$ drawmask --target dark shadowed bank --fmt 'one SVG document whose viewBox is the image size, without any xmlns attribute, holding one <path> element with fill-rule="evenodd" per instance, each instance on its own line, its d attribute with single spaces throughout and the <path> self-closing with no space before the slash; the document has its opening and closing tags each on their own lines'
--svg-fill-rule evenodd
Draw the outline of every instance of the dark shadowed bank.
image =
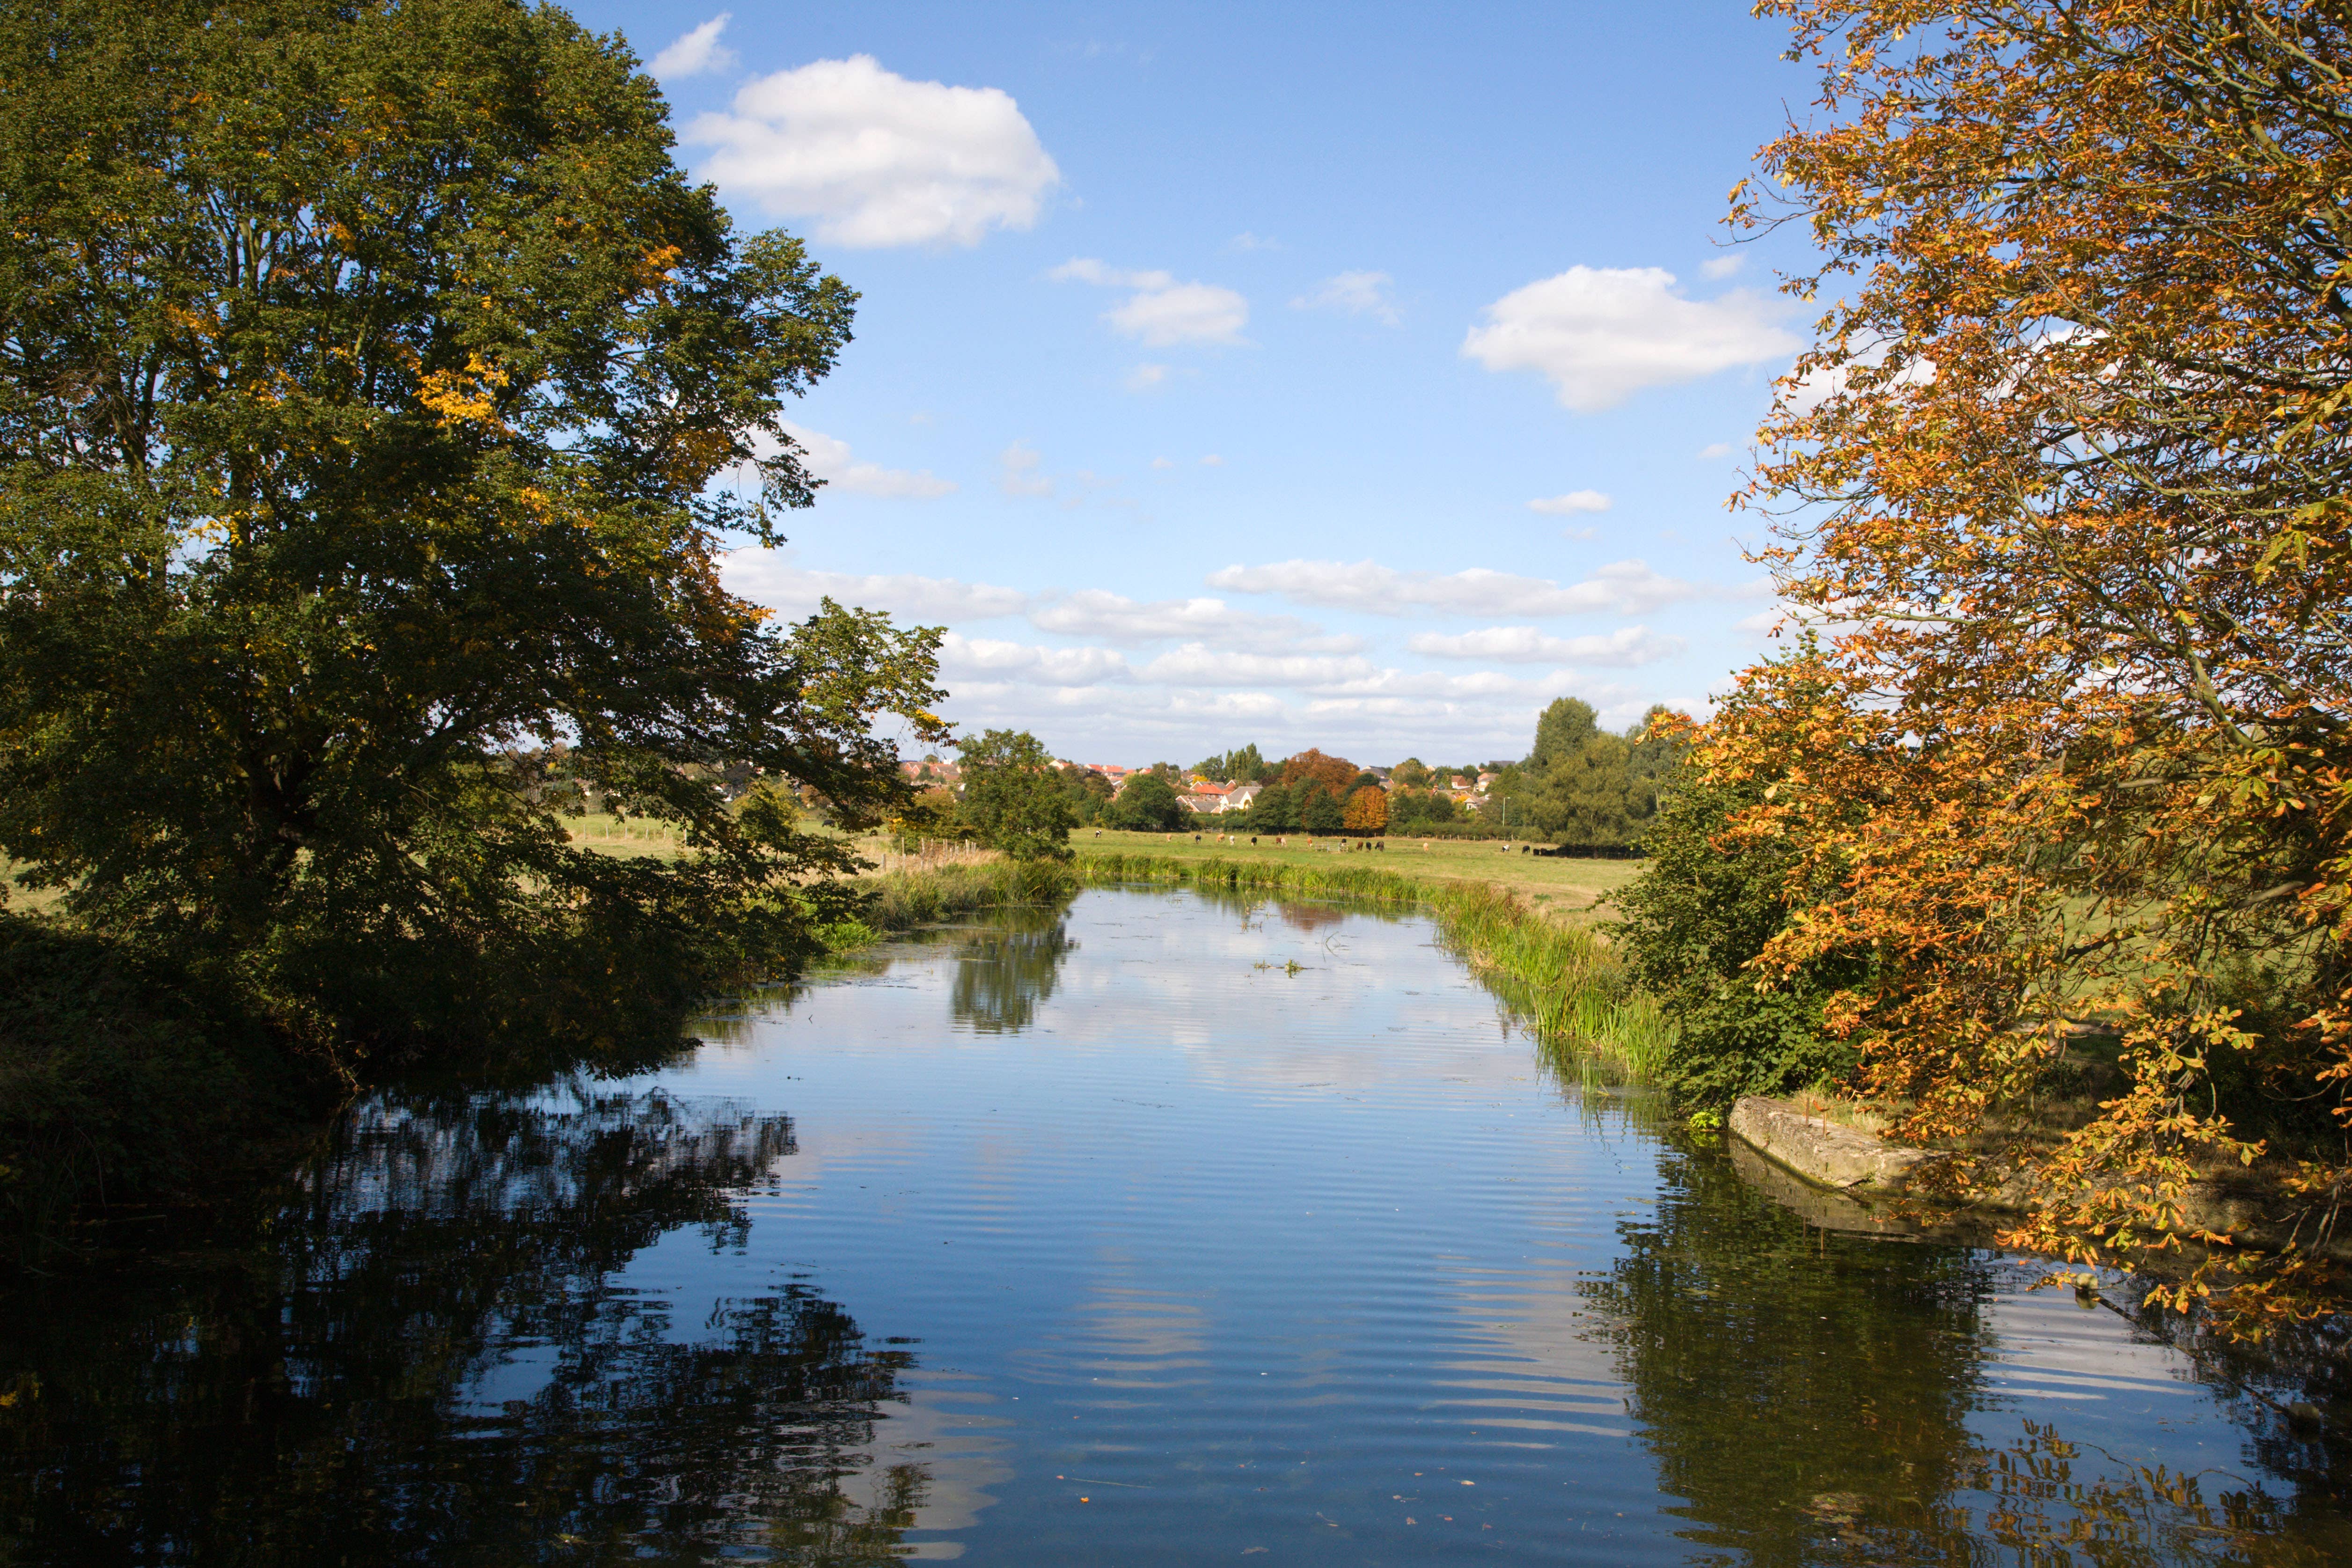
<svg viewBox="0 0 2352 1568">
<path fill-rule="evenodd" d="M 653 1068 L 698 1044 L 686 1027 L 696 1012 L 727 990 L 722 970 L 685 963 L 656 994 L 591 1028 L 530 1029 L 535 986 L 527 972 L 505 1004 L 516 1026 L 484 1036 L 462 1054 L 428 1062 L 306 1047 L 300 1034 L 237 986 L 56 921 L 0 910 L 0 1266 L 55 1267 L 117 1249 L 184 1243 L 218 1221 L 235 1225 L 320 1142 L 338 1110 L 359 1090 L 405 1082 L 518 1084 L 569 1069 L 606 1077 Z M 856 879 L 826 889 L 822 907 L 798 911 L 808 934 L 794 963 L 973 910 L 1064 900 L 1079 885 L 1066 867 L 1003 861 Z"/>
</svg>

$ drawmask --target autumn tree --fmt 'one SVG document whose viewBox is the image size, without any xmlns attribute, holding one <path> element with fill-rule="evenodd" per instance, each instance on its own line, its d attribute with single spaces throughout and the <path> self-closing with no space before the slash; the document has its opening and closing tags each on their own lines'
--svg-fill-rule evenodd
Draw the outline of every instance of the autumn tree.
<svg viewBox="0 0 2352 1568">
<path fill-rule="evenodd" d="M 1769 419 L 1751 503 L 1783 508 L 1773 563 L 1798 614 L 1841 628 L 1781 723 L 1703 740 L 1706 776 L 1727 788 L 1777 778 L 1731 825 L 1787 834 L 1825 896 L 1757 958 L 1759 984 L 1861 945 L 1887 961 L 1825 1005 L 1825 1026 L 1861 1052 L 1864 1083 L 1916 1092 L 1912 1134 L 1954 1133 L 2059 1056 L 2069 1016 L 2116 1019 L 2132 1086 L 2040 1168 L 2038 1209 L 2013 1239 L 2124 1264 L 2186 1232 L 2179 1199 L 2199 1171 L 2279 1149 L 2304 1160 L 2284 1173 L 2325 1207 L 2352 1182 L 2340 1140 L 2351 1078 L 2352 643 L 2341 616 L 2352 584 L 2352 316 L 2340 282 L 2352 242 L 2352 19 L 2342 7 L 2250 0 L 1764 0 L 1792 26 L 1794 56 L 1821 63 L 1819 113 L 1765 149 L 1763 166 L 1785 198 L 1739 197 L 1741 223 L 1803 222 L 1824 258 L 1792 291 L 1832 301 Z M 2312 1310 L 2335 1289 L 2299 1254 L 2259 1260 L 2239 1247 L 2232 1321 Z"/>
<path fill-rule="evenodd" d="M 1344 793 L 1352 784 L 1358 773 L 1357 766 L 1344 759 L 1328 755 L 1316 749 L 1310 749 L 1285 759 L 1279 781 L 1295 791 L 1303 785 L 1311 785 L 1328 792 Z"/>
<path fill-rule="evenodd" d="M 512 1026 L 604 1037 L 616 1010 L 761 973 L 793 945 L 810 880 L 851 866 L 845 843 L 796 831 L 797 794 L 813 787 L 844 826 L 868 824 L 905 794 L 878 713 L 936 740 L 935 637 L 832 605 L 790 627 L 721 586 L 719 554 L 745 540 L 776 543 L 779 510 L 808 503 L 814 486 L 782 424 L 785 403 L 827 372 L 848 338 L 854 296 L 783 233 L 744 234 L 673 162 L 662 97 L 619 41 L 517 0 L 58 0 L 0 14 L 0 846 L 93 928 L 201 961 L 265 998 L 289 1026 L 398 1047 Z M 583 785 L 615 810 L 672 823 L 688 852 L 677 861 L 620 860 L 572 847 L 559 814 Z M 750 764 L 772 783 L 736 810 L 695 766 Z M 560 789 L 517 760 L 568 746 Z"/>
<path fill-rule="evenodd" d="M 1386 792 L 1377 784 L 1358 786 L 1346 799 L 1341 824 L 1347 832 L 1369 836 L 1383 833 L 1389 823 L 1389 805 Z"/>
</svg>

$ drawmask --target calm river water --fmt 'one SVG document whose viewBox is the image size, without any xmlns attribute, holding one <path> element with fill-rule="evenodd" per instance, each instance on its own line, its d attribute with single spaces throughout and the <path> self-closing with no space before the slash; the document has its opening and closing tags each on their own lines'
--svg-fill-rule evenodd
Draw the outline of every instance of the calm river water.
<svg viewBox="0 0 2352 1568">
<path fill-rule="evenodd" d="M 1721 1147 L 1693 1143 L 1649 1098 L 1546 1058 L 1420 918 L 1107 889 L 899 946 L 701 1029 L 708 1044 L 658 1075 L 362 1108 L 259 1255 L 93 1294 L 86 1281 L 15 1301 L 0 1321 L 0 1563 L 887 1563 L 908 1557 L 992 1564 L 2352 1562 L 2342 1450 L 2299 1434 L 2275 1406 L 2298 1394 L 2180 1353 L 2108 1310 L 2023 1288 L 2033 1270 L 1979 1251 L 1822 1232 L 1745 1184 Z"/>
</svg>

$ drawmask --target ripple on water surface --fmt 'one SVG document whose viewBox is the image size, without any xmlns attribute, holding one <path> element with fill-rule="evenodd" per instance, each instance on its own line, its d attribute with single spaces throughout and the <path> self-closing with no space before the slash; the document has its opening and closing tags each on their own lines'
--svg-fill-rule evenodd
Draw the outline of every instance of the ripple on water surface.
<svg viewBox="0 0 2352 1568">
<path fill-rule="evenodd" d="M 1177 1563 L 1253 1557 L 1291 1563 L 2059 1561 L 2053 1543 L 2105 1541 L 2085 1561 L 2347 1561 L 2332 1456 L 2109 1311 L 2085 1312 L 1986 1254 L 1811 1232 L 1670 1127 L 1652 1097 L 1560 1075 L 1418 917 L 1108 889 L 889 949 L 730 1019 L 683 1065 L 641 1080 L 364 1109 L 279 1237 L 280 1281 L 16 1342 L 20 1359 L 54 1361 L 46 1426 L 17 1426 L 7 1510 L 26 1561 L 299 1561 L 319 1531 L 354 1531 L 353 1562 L 700 1561 Z M 258 1427 L 232 1392 L 244 1373 L 268 1384 Z"/>
</svg>

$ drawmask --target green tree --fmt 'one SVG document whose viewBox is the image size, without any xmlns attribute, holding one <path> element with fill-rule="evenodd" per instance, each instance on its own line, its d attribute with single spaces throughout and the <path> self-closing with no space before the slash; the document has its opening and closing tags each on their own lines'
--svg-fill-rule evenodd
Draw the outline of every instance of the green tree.
<svg viewBox="0 0 2352 1568">
<path fill-rule="evenodd" d="M 1657 786 L 1675 774 L 1689 753 L 1689 722 L 1683 714 L 1663 705 L 1654 705 L 1635 725 L 1629 727 L 1624 737 L 1633 748 L 1631 765 L 1636 777 Z"/>
<path fill-rule="evenodd" d="M 1068 830 L 1076 822 L 1051 755 L 1030 732 L 992 729 L 961 745 L 963 813 L 984 842 L 1017 860 L 1068 859 Z"/>
<path fill-rule="evenodd" d="M 1552 701 L 1539 716 L 1534 745 L 1526 762 L 1531 766 L 1541 768 L 1583 745 L 1599 733 L 1595 709 L 1580 699 L 1564 697 Z"/>
<path fill-rule="evenodd" d="M 604 1035 L 614 1008 L 761 973 L 798 939 L 806 882 L 848 865 L 845 845 L 793 830 L 793 791 L 811 785 L 845 826 L 869 824 L 906 795 L 892 749 L 871 726 L 887 710 L 933 740 L 937 636 L 834 605 L 783 629 L 721 587 L 716 564 L 733 537 L 777 543 L 776 509 L 808 504 L 814 486 L 781 422 L 785 401 L 824 374 L 847 340 L 855 295 L 781 232 L 745 236 L 673 163 L 662 97 L 618 41 L 516 0 L 280 0 L 226 8 L 193 0 L 60 0 L 0 11 L 0 845 L 97 930 L 199 955 L 326 1035 L 425 1042 L 512 1024 Z M 690 852 L 678 861 L 621 860 L 573 849 L 558 816 L 564 799 L 516 758 L 567 742 L 567 786 L 677 824 Z M 744 762 L 779 782 L 736 811 L 688 765 Z"/>
<path fill-rule="evenodd" d="M 1417 789 L 1425 787 L 1433 777 L 1432 771 L 1416 757 L 1409 757 L 1391 769 L 1392 776 L 1400 788 Z"/>
<path fill-rule="evenodd" d="M 1322 835 L 1341 832 L 1345 826 L 1344 809 L 1339 796 L 1326 789 L 1315 788 L 1309 790 L 1298 814 L 1300 827 L 1310 834 Z"/>
<path fill-rule="evenodd" d="M 928 839 L 968 838 L 973 831 L 954 793 L 944 786 L 935 785 L 920 790 L 889 819 L 889 825 L 903 851 L 912 852 L 919 840 Z"/>
<path fill-rule="evenodd" d="M 1615 735 L 1597 733 L 1544 767 L 1513 770 L 1514 821 L 1524 812 L 1529 824 L 1564 843 L 1619 846 L 1634 843 L 1656 809 L 1657 785 L 1635 774 L 1633 746 Z"/>
<path fill-rule="evenodd" d="M 1837 990 L 1865 981 L 1873 972 L 1864 951 L 1821 957 L 1765 986 L 1753 963 L 1791 918 L 1836 890 L 1835 871 L 1808 868 L 1803 848 L 1779 833 L 1741 831 L 1733 825 L 1782 782 L 1778 774 L 1720 782 L 1688 765 L 1674 776 L 1661 809 L 1644 833 L 1649 864 L 1614 900 L 1622 918 L 1609 929 L 1630 956 L 1640 986 L 1656 997 L 1676 1030 L 1665 1076 L 1677 1096 L 1704 1104 L 1726 1104 L 1740 1094 L 1779 1092 L 1846 1076 L 1859 1061 L 1859 1052 L 1823 1030 L 1823 1005 Z M 1767 726 L 1780 722 L 1772 701 L 1744 684 L 1718 710 L 1719 724 Z M 1799 754 L 1793 734 L 1786 754 Z"/>
<path fill-rule="evenodd" d="M 1181 826 L 1187 815 L 1167 776 L 1156 770 L 1131 776 L 1103 814 L 1102 821 L 1112 827 L 1141 831 L 1170 831 Z"/>
<path fill-rule="evenodd" d="M 1454 802 L 1442 791 L 1400 789 L 1391 803 L 1391 823 L 1393 827 L 1402 829 L 1430 824 L 1459 821 L 1459 813 Z"/>
<path fill-rule="evenodd" d="M 1090 826 L 1097 821 L 1115 793 L 1108 778 L 1097 769 L 1071 767 L 1059 774 L 1062 791 L 1076 823 Z"/>
<path fill-rule="evenodd" d="M 1297 830 L 1299 825 L 1297 802 L 1294 791 L 1279 784 L 1271 784 L 1265 786 L 1251 804 L 1247 815 L 1247 825 L 1251 830 L 1262 833 L 1286 833 Z"/>
</svg>

